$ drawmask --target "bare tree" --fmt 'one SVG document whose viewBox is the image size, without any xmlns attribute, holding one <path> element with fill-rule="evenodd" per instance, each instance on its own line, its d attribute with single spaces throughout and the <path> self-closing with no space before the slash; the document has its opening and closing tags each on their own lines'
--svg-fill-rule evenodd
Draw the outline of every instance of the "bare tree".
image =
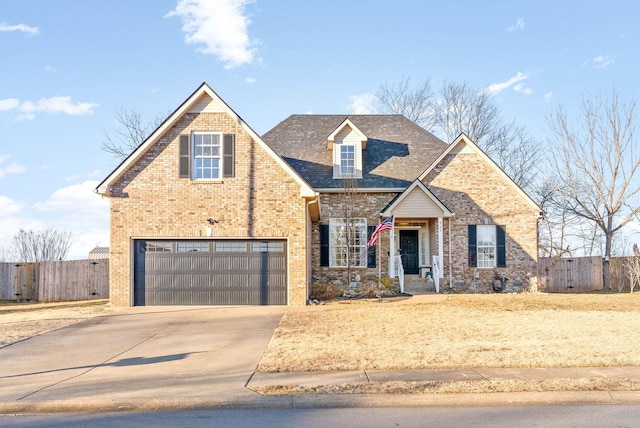
<svg viewBox="0 0 640 428">
<path fill-rule="evenodd" d="M 501 126 L 501 116 L 498 108 L 489 94 L 485 92 L 472 87 L 466 83 L 456 83 L 446 82 L 443 86 L 435 109 L 436 119 L 436 124 L 435 128 L 441 132 L 449 142 L 453 141 L 459 134 L 463 132 L 481 147 L 485 144 L 485 138 Z"/>
<path fill-rule="evenodd" d="M 66 258 L 69 250 L 74 241 L 74 239 L 71 232 L 58 230 L 49 228 L 44 230 L 36 231 L 32 230 L 26 231 L 22 229 L 13 237 L 13 252 L 17 261 L 24 262 L 34 262 L 62 260 Z"/>
<path fill-rule="evenodd" d="M 500 111 L 491 95 L 466 83 L 444 83 L 434 102 L 435 96 L 428 80 L 414 89 L 410 84 L 410 80 L 406 77 L 397 84 L 383 84 L 376 94 L 381 106 L 380 110 L 384 112 L 402 114 L 428 130 L 450 142 L 463 132 L 500 165 L 507 174 L 518 184 L 527 190 L 531 190 L 541 157 L 539 146 L 528 134 L 524 128 L 513 123 L 503 123 Z"/>
<path fill-rule="evenodd" d="M 381 104 L 384 111 L 403 115 L 424 128 L 428 130 L 433 128 L 436 123 L 436 118 L 433 99 L 434 95 L 432 90 L 430 81 L 428 79 L 414 89 L 411 85 L 410 79 L 405 77 L 398 84 L 391 84 L 385 83 L 381 85 L 375 95 Z"/>
<path fill-rule="evenodd" d="M 164 116 L 159 116 L 151 121 L 145 120 L 141 110 L 131 109 L 120 107 L 115 113 L 116 125 L 111 134 L 104 132 L 105 139 L 103 141 L 102 150 L 112 155 L 118 162 L 125 158 L 143 142 L 164 120 Z"/>
<path fill-rule="evenodd" d="M 576 127 L 571 124 L 565 112 L 560 108 L 546 119 L 557 147 L 554 160 L 556 170 L 562 172 L 556 176 L 555 189 L 565 200 L 569 212 L 599 228 L 605 238 L 603 272 L 605 290 L 610 290 L 609 259 L 612 253 L 614 235 L 640 213 L 638 198 L 640 187 L 637 171 L 640 166 L 640 158 L 635 137 L 636 124 L 634 116 L 635 102 L 621 103 L 619 93 L 614 90 L 611 97 L 583 96 L 581 114 Z"/>
</svg>

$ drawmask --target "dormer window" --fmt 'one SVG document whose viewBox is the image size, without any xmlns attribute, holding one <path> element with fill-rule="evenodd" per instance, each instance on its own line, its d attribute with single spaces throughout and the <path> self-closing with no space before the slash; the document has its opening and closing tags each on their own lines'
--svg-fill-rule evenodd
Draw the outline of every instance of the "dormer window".
<svg viewBox="0 0 640 428">
<path fill-rule="evenodd" d="M 340 175 L 344 177 L 345 176 L 355 176 L 356 172 L 355 155 L 355 145 L 342 144 L 340 147 Z"/>
<path fill-rule="evenodd" d="M 362 178 L 362 167 L 363 151 L 366 147 L 367 137 L 347 118 L 341 125 L 332 132 L 327 141 L 327 148 L 333 151 L 333 161 L 334 179 L 351 178 Z"/>
</svg>

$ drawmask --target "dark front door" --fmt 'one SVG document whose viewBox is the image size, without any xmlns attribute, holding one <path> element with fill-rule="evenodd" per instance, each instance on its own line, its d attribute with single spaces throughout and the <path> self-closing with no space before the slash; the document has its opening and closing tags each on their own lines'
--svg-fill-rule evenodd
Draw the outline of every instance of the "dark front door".
<svg viewBox="0 0 640 428">
<path fill-rule="evenodd" d="M 399 230 L 400 244 L 400 253 L 405 274 L 418 274 L 419 270 L 418 259 L 419 261 L 418 238 L 418 230 Z"/>
</svg>

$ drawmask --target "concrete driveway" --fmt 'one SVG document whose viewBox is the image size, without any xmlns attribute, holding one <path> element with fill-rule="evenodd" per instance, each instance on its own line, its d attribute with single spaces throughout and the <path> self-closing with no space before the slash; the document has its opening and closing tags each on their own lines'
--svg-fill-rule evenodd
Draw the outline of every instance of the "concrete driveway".
<svg viewBox="0 0 640 428">
<path fill-rule="evenodd" d="M 286 307 L 147 307 L 114 309 L 113 314 L 102 316 L 26 340 L 0 349 L 0 412 L 45 411 L 101 410 L 154 409 L 157 402 L 165 410 L 174 399 L 182 408 L 188 401 L 196 408 L 200 402 L 207 407 L 236 401 L 249 403 L 260 396 L 245 388 Z"/>
</svg>

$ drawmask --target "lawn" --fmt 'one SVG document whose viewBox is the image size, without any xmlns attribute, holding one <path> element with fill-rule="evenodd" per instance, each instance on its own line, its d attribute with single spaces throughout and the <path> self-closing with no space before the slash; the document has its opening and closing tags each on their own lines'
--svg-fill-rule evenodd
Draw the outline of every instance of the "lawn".
<svg viewBox="0 0 640 428">
<path fill-rule="evenodd" d="M 407 369 L 439 369 L 497 367 L 579 367 L 640 365 L 640 294 L 526 294 L 449 295 L 443 301 L 421 304 L 375 303 L 354 302 L 292 308 L 283 318 L 269 344 L 258 367 L 259 372 Z"/>
</svg>

